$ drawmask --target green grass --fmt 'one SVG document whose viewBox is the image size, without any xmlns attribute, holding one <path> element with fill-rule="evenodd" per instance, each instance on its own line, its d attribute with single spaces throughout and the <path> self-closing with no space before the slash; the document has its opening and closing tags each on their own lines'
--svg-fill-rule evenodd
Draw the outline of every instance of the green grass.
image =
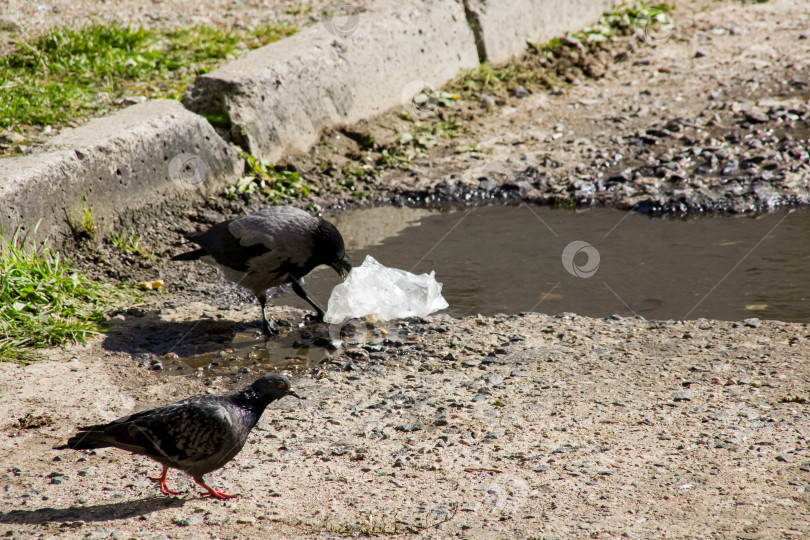
<svg viewBox="0 0 810 540">
<path fill-rule="evenodd" d="M 529 44 L 529 54 L 503 65 L 494 65 L 483 63 L 476 67 L 462 72 L 448 85 L 450 89 L 457 92 L 467 99 L 478 93 L 503 94 L 507 88 L 513 88 L 520 84 L 528 89 L 537 88 L 553 89 L 560 84 L 553 63 L 554 56 L 559 56 L 561 49 L 594 49 L 613 38 L 634 35 L 643 37 L 646 31 L 659 29 L 671 23 L 668 14 L 673 8 L 671 4 L 661 3 L 648 5 L 643 2 L 630 2 L 619 5 L 616 10 L 604 14 L 596 24 L 587 27 L 580 31 L 561 38 L 555 38 L 544 44 Z"/>
<path fill-rule="evenodd" d="M 87 206 L 85 196 L 83 196 L 81 201 L 82 211 L 78 216 L 72 215 L 68 217 L 68 224 L 76 240 L 92 239 L 95 235 L 96 231 L 94 219 L 91 209 Z"/>
<path fill-rule="evenodd" d="M 313 186 L 303 183 L 298 173 L 280 168 L 264 160 L 260 160 L 241 150 L 240 155 L 246 162 L 251 173 L 237 180 L 236 185 L 225 188 L 225 197 L 232 199 L 240 195 L 248 197 L 253 194 L 260 194 L 270 201 L 281 204 L 286 201 L 303 198 L 318 189 Z"/>
<path fill-rule="evenodd" d="M 256 48 L 294 33 L 295 29 L 288 25 L 261 25 L 250 31 L 229 31 L 207 26 L 156 30 L 94 23 L 78 29 L 56 28 L 29 41 L 19 41 L 9 55 L 0 58 L 0 128 L 11 129 L 33 125 L 64 125 L 77 118 L 102 114 L 125 104 L 121 99 L 142 96 L 148 98 L 179 98 L 188 83 L 198 75 L 207 72 L 229 57 L 248 49 Z"/>
<path fill-rule="evenodd" d="M 84 343 L 87 337 L 98 332 L 98 325 L 104 318 L 103 306 L 117 296 L 111 287 L 95 283 L 71 269 L 70 261 L 41 245 L 36 249 L 25 245 L 16 234 L 11 240 L 2 239 L 0 250 L 0 361 L 27 362 L 37 357 L 34 349 L 64 345 L 68 343 Z"/>
<path fill-rule="evenodd" d="M 131 253 L 145 259 L 150 259 L 154 257 L 145 247 L 141 245 L 141 236 L 131 231 L 125 231 L 123 232 L 109 232 L 106 239 L 109 243 L 118 250 L 124 253 Z"/>
</svg>

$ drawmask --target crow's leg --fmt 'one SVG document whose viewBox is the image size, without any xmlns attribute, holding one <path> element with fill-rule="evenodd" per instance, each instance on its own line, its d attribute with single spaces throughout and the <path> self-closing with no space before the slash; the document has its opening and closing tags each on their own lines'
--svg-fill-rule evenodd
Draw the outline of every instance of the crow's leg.
<svg viewBox="0 0 810 540">
<path fill-rule="evenodd" d="M 292 280 L 292 287 L 294 292 L 300 297 L 305 300 L 317 311 L 316 322 L 322 322 L 325 315 L 325 311 L 312 299 L 304 289 L 302 284 L 299 279 L 293 276 L 290 276 Z"/>
<path fill-rule="evenodd" d="M 169 468 L 165 465 L 162 465 L 162 471 L 161 476 L 157 478 L 149 477 L 149 479 L 160 484 L 160 493 L 166 495 L 164 494 L 175 495 L 180 495 L 180 493 L 172 490 L 167 487 L 166 483 L 167 473 Z"/>
<path fill-rule="evenodd" d="M 208 492 L 199 494 L 204 497 L 210 497 L 222 500 L 238 497 L 238 495 L 234 494 L 228 494 L 221 491 L 215 489 L 207 485 L 203 480 L 202 476 L 194 477 L 194 481 Z"/>
<path fill-rule="evenodd" d="M 272 336 L 278 334 L 278 332 L 273 326 L 272 322 L 268 319 L 266 311 L 267 299 L 265 290 L 259 295 L 257 297 L 261 306 L 263 322 L 262 325 L 262 332 L 268 336 Z"/>
</svg>

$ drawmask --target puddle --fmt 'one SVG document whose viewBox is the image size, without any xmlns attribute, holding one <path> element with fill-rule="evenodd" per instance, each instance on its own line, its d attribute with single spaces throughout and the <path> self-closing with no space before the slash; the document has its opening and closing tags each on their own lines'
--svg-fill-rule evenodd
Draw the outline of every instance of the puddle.
<svg viewBox="0 0 810 540">
<path fill-rule="evenodd" d="M 685 319 L 710 318 L 733 321 L 752 317 L 810 323 L 810 241 L 810 210 L 782 212 L 756 217 L 719 216 L 684 219 L 663 219 L 609 209 L 592 209 L 575 212 L 522 205 L 486 207 L 440 212 L 421 209 L 381 208 L 351 211 L 330 218 L 343 233 L 353 262 L 359 265 L 368 253 L 385 265 L 420 273 L 435 270 L 450 307 L 444 312 L 454 316 L 535 311 L 551 314 L 570 312 L 595 317 L 640 315 L 648 319 Z M 186 360 L 193 368 L 212 362 L 263 363 L 270 359 L 286 368 L 312 367 L 331 354 L 325 347 L 332 338 L 323 324 L 319 335 L 301 335 L 314 327 L 298 328 L 295 320 L 290 332 L 265 344 L 253 333 L 237 336 L 230 351 Z M 306 287 L 325 306 L 331 290 L 341 279 L 329 268 L 320 268 L 311 274 Z M 380 328 L 353 330 L 353 340 L 379 344 L 398 335 L 397 322 Z M 274 302 L 309 309 L 308 305 L 289 292 Z"/>
<path fill-rule="evenodd" d="M 406 225 L 390 238 L 364 238 L 364 246 L 358 248 L 348 239 L 352 260 L 359 264 L 367 253 L 386 265 L 421 273 L 435 270 L 450 307 L 444 312 L 454 315 L 510 313 L 537 311 L 551 314 L 570 312 L 595 317 L 641 315 L 648 319 L 705 319 L 738 320 L 751 317 L 810 323 L 810 210 L 788 211 L 755 217 L 716 216 L 685 219 L 663 219 L 603 208 L 575 212 L 522 205 L 474 208 L 460 211 L 426 213 L 422 210 L 378 209 L 378 221 L 386 220 L 382 211 L 412 217 L 398 220 Z M 325 301 L 337 280 L 327 283 L 325 268 L 313 273 L 310 290 Z M 341 230 L 353 231 L 351 224 L 362 216 L 362 210 L 335 219 Z M 574 253 L 567 270 L 564 264 L 564 250 L 574 241 L 591 245 Z M 588 251 L 599 264 L 589 276 Z"/>
</svg>

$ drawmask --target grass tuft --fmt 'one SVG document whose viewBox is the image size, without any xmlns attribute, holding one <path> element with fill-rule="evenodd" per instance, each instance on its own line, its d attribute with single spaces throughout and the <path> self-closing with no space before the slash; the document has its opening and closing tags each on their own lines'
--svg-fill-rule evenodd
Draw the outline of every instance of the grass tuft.
<svg viewBox="0 0 810 540">
<path fill-rule="evenodd" d="M 224 60 L 246 50 L 256 48 L 296 32 L 289 24 L 260 25 L 251 31 L 231 31 L 207 26 L 173 29 L 149 29 L 94 23 L 78 29 L 54 28 L 45 34 L 28 41 L 19 41 L 9 55 L 0 58 L 0 91 L 4 96 L 0 103 L 0 128 L 11 129 L 33 125 L 64 125 L 77 118 L 99 115 L 145 98 L 180 98 L 187 84 L 197 76 L 210 70 Z"/>
<path fill-rule="evenodd" d="M 153 254 L 141 244 L 141 236 L 131 231 L 124 231 L 122 232 L 110 232 L 107 236 L 107 241 L 116 249 L 123 253 L 131 253 L 145 259 L 149 259 L 153 258 Z"/>
<path fill-rule="evenodd" d="M 245 161 L 250 173 L 237 181 L 236 185 L 225 188 L 225 197 L 232 199 L 240 196 L 249 196 L 255 193 L 262 195 L 271 201 L 280 203 L 284 201 L 305 197 L 317 189 L 313 186 L 303 183 L 298 173 L 294 171 L 285 170 L 242 151 L 240 155 Z"/>
<path fill-rule="evenodd" d="M 0 361 L 27 362 L 37 357 L 33 349 L 60 346 L 67 343 L 84 343 L 87 337 L 98 333 L 98 325 L 104 318 L 103 306 L 115 296 L 111 287 L 93 282 L 71 268 L 70 261 L 44 246 L 36 248 L 26 246 L 16 233 L 11 240 L 2 239 L 0 250 Z"/>
<path fill-rule="evenodd" d="M 79 216 L 74 216 L 72 215 L 68 217 L 68 224 L 76 240 L 90 240 L 95 236 L 96 230 L 93 214 L 86 202 L 86 197 L 82 195 L 81 207 L 82 205 L 82 210 Z"/>
</svg>

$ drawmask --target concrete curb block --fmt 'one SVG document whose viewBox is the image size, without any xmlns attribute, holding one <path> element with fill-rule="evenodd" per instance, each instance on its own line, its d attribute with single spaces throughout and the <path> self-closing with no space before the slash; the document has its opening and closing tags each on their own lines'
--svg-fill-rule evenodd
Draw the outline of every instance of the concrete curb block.
<svg viewBox="0 0 810 540">
<path fill-rule="evenodd" d="M 413 97 L 424 88 L 442 86 L 462 69 L 479 65 L 475 37 L 466 20 L 463 5 L 452 0 L 388 2 L 345 23 L 342 32 L 327 23 L 311 27 L 291 37 L 256 50 L 227 65 L 198 78 L 185 94 L 184 103 L 189 109 L 202 114 L 226 114 L 232 122 L 232 139 L 257 157 L 276 160 L 286 153 L 304 152 L 317 142 L 324 128 L 354 122 L 368 118 L 402 104 L 408 105 Z"/>
<path fill-rule="evenodd" d="M 177 101 L 155 100 L 133 106 L 106 117 L 93 120 L 81 127 L 65 131 L 47 144 L 43 153 L 1 160 L 2 180 L 0 184 L 0 222 L 8 235 L 19 226 L 29 232 L 40 222 L 36 240 L 54 239 L 67 230 L 67 215 L 79 215 L 83 195 L 100 230 L 108 229 L 122 209 L 137 209 L 195 191 L 210 195 L 238 177 L 242 166 L 235 150 L 221 139 L 209 123 L 187 110 Z"/>
<path fill-rule="evenodd" d="M 507 0 L 464 0 L 465 8 L 471 27 L 475 29 L 479 54 L 482 60 L 493 63 L 504 63 L 524 52 L 528 42 L 537 43 L 544 43 L 565 33 L 579 30 L 597 21 L 603 13 L 617 5 L 617 0 L 525 0 L 521 1 Z"/>
</svg>

